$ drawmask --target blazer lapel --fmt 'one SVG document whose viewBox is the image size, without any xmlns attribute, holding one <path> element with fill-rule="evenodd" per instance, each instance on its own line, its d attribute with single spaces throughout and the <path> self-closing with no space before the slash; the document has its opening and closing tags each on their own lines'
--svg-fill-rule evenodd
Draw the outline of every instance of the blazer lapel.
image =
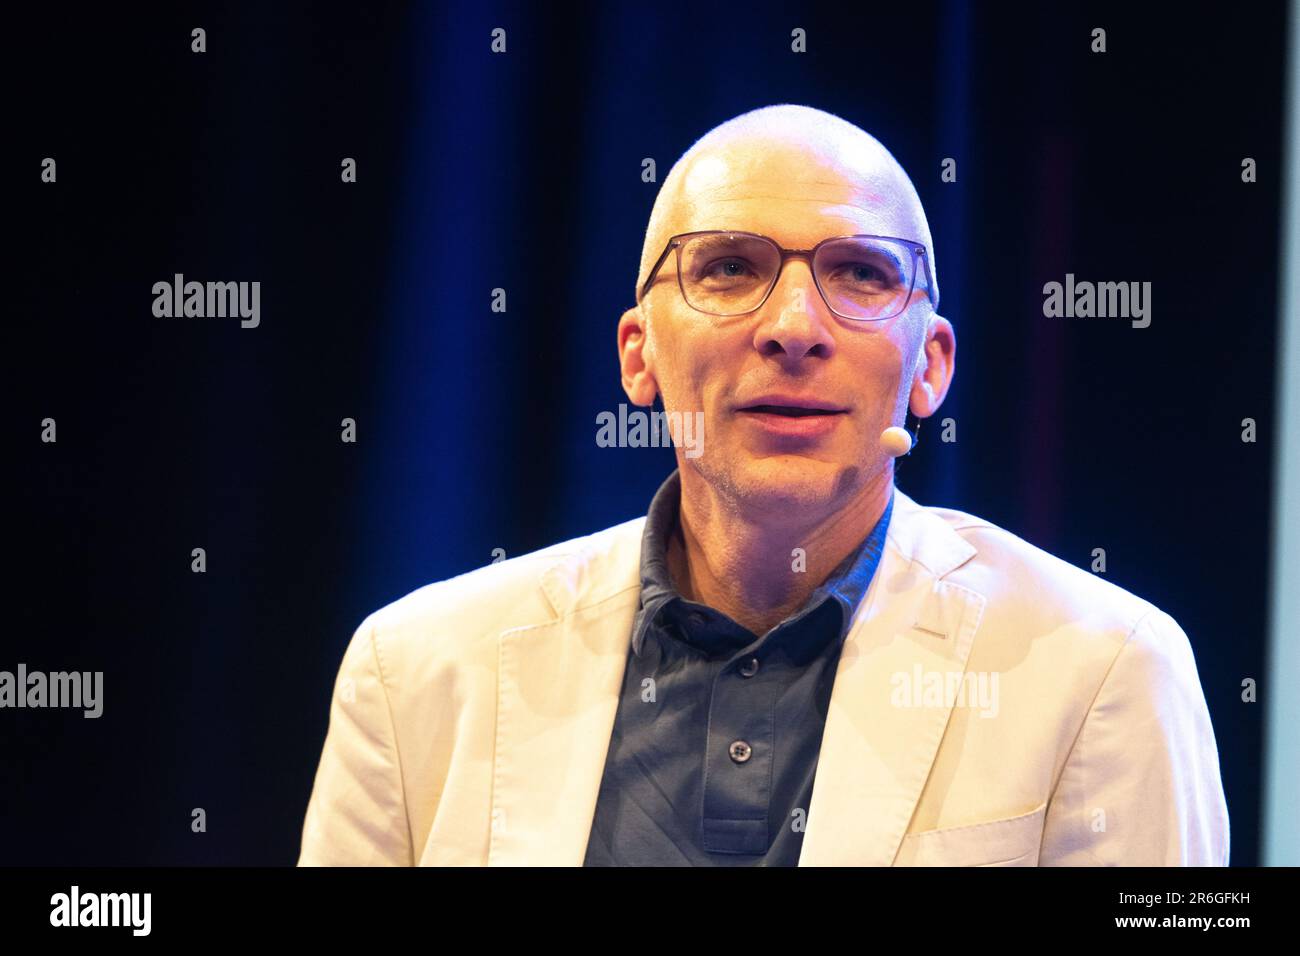
<svg viewBox="0 0 1300 956">
<path fill-rule="evenodd" d="M 985 596 L 942 580 L 943 576 L 970 558 L 976 550 L 938 517 L 926 512 L 898 491 L 894 515 L 880 567 L 846 637 L 830 701 L 799 865 L 887 866 L 893 862 L 927 780 L 950 715 L 952 702 L 917 699 L 928 674 L 963 674 L 985 603 Z"/>
<path fill-rule="evenodd" d="M 614 723 L 639 593 L 640 520 L 621 526 L 612 543 L 598 554 L 583 553 L 565 558 L 543 575 L 543 586 L 557 613 L 554 620 L 504 631 L 499 637 L 497 726 L 495 744 L 489 865 L 522 866 L 579 866 L 583 861 Z"/>
</svg>

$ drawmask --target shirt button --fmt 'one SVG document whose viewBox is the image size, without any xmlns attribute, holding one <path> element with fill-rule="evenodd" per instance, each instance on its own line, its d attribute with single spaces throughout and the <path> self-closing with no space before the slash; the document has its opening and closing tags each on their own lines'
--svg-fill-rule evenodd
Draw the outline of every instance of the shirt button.
<svg viewBox="0 0 1300 956">
<path fill-rule="evenodd" d="M 697 628 L 702 627 L 705 623 L 705 617 L 699 612 L 691 612 L 688 616 L 688 621 L 692 626 Z"/>
<path fill-rule="evenodd" d="M 734 763 L 740 764 L 749 760 L 752 753 L 752 749 L 749 744 L 740 740 L 736 740 L 730 745 L 729 754 Z"/>
<path fill-rule="evenodd" d="M 751 657 L 739 667 L 739 672 L 742 677 L 749 678 L 755 675 L 758 671 L 760 666 L 759 661 L 756 657 Z"/>
</svg>

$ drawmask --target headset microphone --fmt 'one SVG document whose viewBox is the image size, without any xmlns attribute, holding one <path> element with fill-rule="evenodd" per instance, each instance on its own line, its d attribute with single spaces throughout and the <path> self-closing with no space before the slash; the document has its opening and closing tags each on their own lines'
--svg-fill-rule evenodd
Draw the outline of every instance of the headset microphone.
<svg viewBox="0 0 1300 956">
<path fill-rule="evenodd" d="M 911 434 L 906 428 L 898 426 L 890 426 L 881 433 L 879 440 L 879 445 L 884 452 L 891 457 L 896 458 L 908 455 L 916 445 L 916 441 L 919 436 L 920 419 L 916 417 L 916 426 Z M 909 409 L 905 416 L 905 424 L 907 417 L 913 417 Z"/>
<path fill-rule="evenodd" d="M 891 425 L 882 432 L 878 441 L 880 448 L 892 458 L 899 458 L 910 454 L 919 438 L 920 418 L 912 414 L 909 407 L 905 410 L 905 427 L 908 418 L 915 418 L 915 428 L 910 432 L 904 427 Z M 913 377 L 919 375 L 925 357 L 923 348 L 918 354 L 913 368 Z"/>
<path fill-rule="evenodd" d="M 909 454 L 913 444 L 912 437 L 905 429 L 898 426 L 890 426 L 881 433 L 879 441 L 880 447 L 891 457 L 896 458 Z"/>
</svg>

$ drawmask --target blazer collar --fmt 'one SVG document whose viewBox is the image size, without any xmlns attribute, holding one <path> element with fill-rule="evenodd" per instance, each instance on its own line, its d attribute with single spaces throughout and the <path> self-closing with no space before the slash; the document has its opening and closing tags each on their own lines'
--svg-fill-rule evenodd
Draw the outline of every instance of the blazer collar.
<svg viewBox="0 0 1300 956">
<path fill-rule="evenodd" d="M 639 575 L 642 531 L 647 518 L 641 516 L 579 541 L 573 550 L 561 554 L 541 575 L 542 587 L 558 619 L 578 609 L 605 601 L 615 594 L 640 586 Z M 894 491 L 894 506 L 886 540 L 906 563 L 914 562 L 934 576 L 940 578 L 965 563 L 977 550 L 943 520 L 896 487 Z"/>
<path fill-rule="evenodd" d="M 915 668 L 963 671 L 985 602 L 983 595 L 942 580 L 977 552 L 943 520 L 897 490 L 884 555 L 847 635 L 829 707 L 800 865 L 889 865 L 899 848 L 932 764 L 952 707 L 893 707 L 894 682 Z M 554 613 L 547 619 L 500 634 L 490 865 L 582 865 L 614 723 L 639 593 L 641 517 L 582 540 L 541 573 L 541 584 Z"/>
<path fill-rule="evenodd" d="M 958 534 L 937 514 L 921 506 L 896 487 L 894 516 L 887 536 L 905 561 L 917 563 L 936 577 L 942 577 L 963 564 L 976 553 L 975 547 Z"/>
</svg>

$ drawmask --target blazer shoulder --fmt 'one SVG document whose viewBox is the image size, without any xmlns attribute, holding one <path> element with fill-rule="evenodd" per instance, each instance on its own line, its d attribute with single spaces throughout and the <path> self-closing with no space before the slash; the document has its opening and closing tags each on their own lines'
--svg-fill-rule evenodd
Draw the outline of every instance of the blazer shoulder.
<svg viewBox="0 0 1300 956">
<path fill-rule="evenodd" d="M 991 604 L 999 605 L 1017 615 L 1048 626 L 1072 623 L 1085 624 L 1089 630 L 1103 631 L 1122 643 L 1149 613 L 1164 613 L 1151 602 L 1106 579 L 1102 574 L 1087 571 L 1066 561 L 986 519 L 951 508 L 925 508 L 976 549 L 971 559 L 950 576 L 958 583 L 964 583 L 985 594 Z"/>
<path fill-rule="evenodd" d="M 528 553 L 488 564 L 448 579 L 427 584 L 375 610 L 362 622 L 360 630 L 370 629 L 381 659 L 404 653 L 437 654 L 444 650 L 459 656 L 480 637 L 494 640 L 502 630 L 545 622 L 556 617 L 555 599 L 544 585 L 544 576 L 558 568 L 587 562 L 609 551 L 616 542 L 638 534 L 645 518 L 639 518 L 584 536 L 574 538 Z"/>
</svg>

